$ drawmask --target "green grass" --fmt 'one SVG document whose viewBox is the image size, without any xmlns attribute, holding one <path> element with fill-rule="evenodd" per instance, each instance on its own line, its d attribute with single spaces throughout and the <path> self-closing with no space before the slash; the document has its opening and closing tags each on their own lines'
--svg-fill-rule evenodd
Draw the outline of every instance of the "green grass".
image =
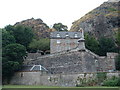
<svg viewBox="0 0 120 90">
<path fill-rule="evenodd" d="M 65 87 L 53 86 L 38 86 L 26 85 L 5 85 L 1 87 L 4 88 L 119 88 L 117 87 L 104 87 L 100 86 L 96 87 Z"/>
</svg>

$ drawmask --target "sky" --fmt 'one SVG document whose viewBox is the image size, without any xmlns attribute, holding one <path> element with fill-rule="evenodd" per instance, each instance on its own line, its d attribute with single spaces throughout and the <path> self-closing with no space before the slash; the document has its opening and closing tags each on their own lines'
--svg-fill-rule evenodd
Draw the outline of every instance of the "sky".
<svg viewBox="0 0 120 90">
<path fill-rule="evenodd" d="M 29 19 L 33 17 L 33 18 L 38 19 L 38 18 L 42 19 L 44 23 L 45 23 L 50 27 L 52 27 L 54 23 L 58 23 L 60 22 L 66 25 L 70 28 L 73 22 L 83 16 L 87 13 L 100 5 L 107 0 L 1 0 L 0 3 L 0 28 L 4 28 L 7 25 L 13 25 L 17 22 L 19 22 L 23 20 Z"/>
</svg>

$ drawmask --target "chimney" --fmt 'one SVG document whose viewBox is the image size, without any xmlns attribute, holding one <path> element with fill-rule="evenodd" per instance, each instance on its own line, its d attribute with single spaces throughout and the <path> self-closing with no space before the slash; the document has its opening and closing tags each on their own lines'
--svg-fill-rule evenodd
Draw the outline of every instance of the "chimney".
<svg viewBox="0 0 120 90">
<path fill-rule="evenodd" d="M 81 30 L 79 30 L 81 34 L 81 37 L 78 41 L 78 45 L 77 50 L 80 51 L 85 51 L 85 41 L 84 36 L 84 32 L 82 28 L 79 29 Z"/>
</svg>

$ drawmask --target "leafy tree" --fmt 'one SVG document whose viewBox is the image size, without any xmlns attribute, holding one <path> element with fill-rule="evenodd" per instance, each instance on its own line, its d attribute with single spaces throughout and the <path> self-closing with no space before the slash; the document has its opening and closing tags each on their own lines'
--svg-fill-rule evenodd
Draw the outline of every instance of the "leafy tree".
<svg viewBox="0 0 120 90">
<path fill-rule="evenodd" d="M 20 64 L 18 62 L 10 61 L 5 61 L 4 57 L 3 59 L 2 64 L 2 78 L 3 80 L 7 79 L 9 81 L 9 80 L 16 70 L 20 69 Z M 10 82 L 8 82 L 8 83 L 9 83 Z"/>
<path fill-rule="evenodd" d="M 120 71 L 120 53 L 116 58 L 115 63 L 116 67 L 117 68 L 115 69 Z"/>
<path fill-rule="evenodd" d="M 4 29 L 2 29 L 2 47 L 4 47 L 9 44 L 15 43 L 15 39 L 13 35 L 12 35 L 7 31 Z"/>
<path fill-rule="evenodd" d="M 119 28 L 116 36 L 116 41 L 118 42 L 116 42 L 118 47 L 119 53 L 119 54 L 116 58 L 116 63 L 115 61 L 116 66 L 116 70 L 119 70 L 120 72 L 120 30 Z"/>
<path fill-rule="evenodd" d="M 38 41 L 39 40 L 33 39 L 31 43 L 29 45 L 29 52 L 37 52 L 39 46 Z"/>
<path fill-rule="evenodd" d="M 17 44 L 10 44 L 6 46 L 3 50 L 3 57 L 4 57 L 10 61 L 16 61 L 20 63 L 21 65 L 23 61 L 23 58 L 26 54 L 26 49 L 23 45 Z"/>
<path fill-rule="evenodd" d="M 8 79 L 13 75 L 15 71 L 20 69 L 22 65 L 23 59 L 23 58 L 26 54 L 26 50 L 24 46 L 19 44 L 13 43 L 15 44 L 9 44 L 3 48 L 2 59 L 2 68 L 3 80 L 4 82 L 4 79 L 10 80 Z"/>
<path fill-rule="evenodd" d="M 120 53 L 120 30 L 119 28 L 116 36 L 116 39 L 119 51 Z"/>
<path fill-rule="evenodd" d="M 27 48 L 29 44 L 32 40 L 33 36 L 33 33 L 31 28 L 19 25 L 17 26 L 15 26 L 15 30 L 13 32 L 14 36 L 16 40 L 16 43 L 22 44 L 23 45 Z"/>
<path fill-rule="evenodd" d="M 67 29 L 69 28 L 67 26 L 62 24 L 63 23 L 55 23 L 53 26 L 53 28 L 57 30 L 58 31 L 69 31 Z"/>
<path fill-rule="evenodd" d="M 44 39 L 37 40 L 35 39 L 30 43 L 29 48 L 34 51 L 41 50 L 39 51 L 43 51 L 50 50 L 50 40 L 48 38 L 44 38 Z"/>
<path fill-rule="evenodd" d="M 9 32 L 9 33 L 13 35 L 13 32 L 15 28 L 13 28 L 15 27 L 11 25 L 7 25 L 5 28 L 5 30 Z"/>
<path fill-rule="evenodd" d="M 99 52 L 100 50 L 99 55 L 104 56 L 105 56 L 107 52 L 115 52 L 116 51 L 116 47 L 114 41 L 112 39 L 103 37 L 99 39 L 99 44 L 100 48 Z"/>
<path fill-rule="evenodd" d="M 117 52 L 117 51 L 114 41 L 112 39 L 103 37 L 98 40 L 98 41 L 93 37 L 87 34 L 85 34 L 85 41 L 86 45 L 85 43 L 86 47 L 87 48 L 93 52 L 101 56 L 105 56 L 107 52 Z"/>
<path fill-rule="evenodd" d="M 99 42 L 93 37 L 86 33 L 85 36 L 85 42 L 86 48 L 97 54 L 99 54 L 98 50 L 99 52 Z"/>
<path fill-rule="evenodd" d="M 2 29 L 2 43 L 3 41 L 2 46 L 3 46 L 2 55 L 2 70 L 3 68 L 2 72 L 4 76 L 3 75 L 3 79 L 7 78 L 8 79 L 13 75 L 15 71 L 21 68 L 23 62 L 23 58 L 26 54 L 26 46 L 27 48 L 30 42 L 31 42 L 33 37 L 33 33 L 31 29 L 31 28 L 23 26 L 15 26 L 9 25 L 4 28 L 6 29 Z"/>
</svg>

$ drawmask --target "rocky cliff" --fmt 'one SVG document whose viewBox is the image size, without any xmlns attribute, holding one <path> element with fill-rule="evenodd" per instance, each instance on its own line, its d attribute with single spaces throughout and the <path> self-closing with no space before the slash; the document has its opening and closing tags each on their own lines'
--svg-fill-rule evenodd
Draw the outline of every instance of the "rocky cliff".
<svg viewBox="0 0 120 90">
<path fill-rule="evenodd" d="M 32 18 L 30 19 L 24 20 L 20 22 L 18 22 L 14 25 L 23 25 L 31 27 L 34 33 L 36 38 L 49 38 L 49 37 L 50 33 L 49 35 L 50 31 L 50 30 L 48 26 L 46 26 L 48 25 L 44 23 L 41 19 L 36 19 Z"/>
<path fill-rule="evenodd" d="M 81 28 L 83 28 L 85 32 L 87 32 L 91 35 L 95 36 L 97 39 L 103 36 L 108 37 L 112 37 L 112 39 L 115 35 L 115 34 L 120 26 L 120 22 L 119 24 L 120 19 L 119 14 L 120 12 L 118 8 L 120 5 L 118 2 L 112 2 L 108 1 L 110 2 L 104 2 L 103 4 L 91 11 L 81 18 L 74 22 L 73 23 L 72 27 L 71 27 L 70 31 L 77 31 Z"/>
</svg>

